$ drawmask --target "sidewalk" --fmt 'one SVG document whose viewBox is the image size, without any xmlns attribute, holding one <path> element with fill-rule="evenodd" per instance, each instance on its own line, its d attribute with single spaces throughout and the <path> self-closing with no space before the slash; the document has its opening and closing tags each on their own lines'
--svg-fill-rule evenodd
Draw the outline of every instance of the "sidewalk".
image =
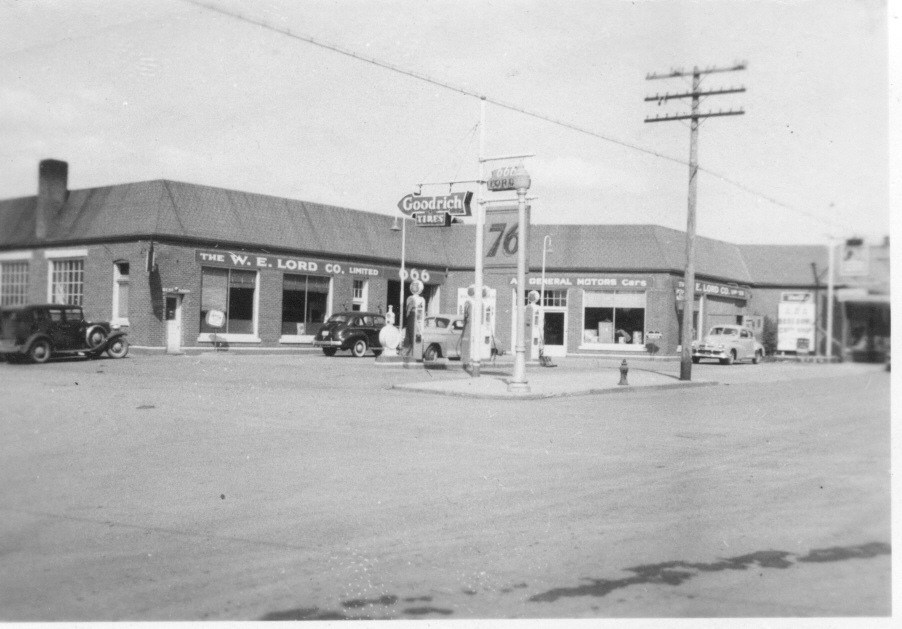
<svg viewBox="0 0 902 629">
<path fill-rule="evenodd" d="M 629 392 L 639 389 L 663 389 L 713 385 L 718 383 L 704 380 L 680 381 L 677 377 L 631 366 L 627 375 L 627 385 L 620 385 L 620 372 L 618 367 L 600 367 L 589 370 L 578 370 L 530 367 L 527 371 L 528 391 L 508 391 L 508 383 L 512 374 L 512 365 L 505 364 L 483 369 L 479 378 L 460 377 L 412 383 L 396 384 L 391 388 L 406 391 L 484 399 L 514 399 L 523 400 L 580 395 Z"/>
</svg>

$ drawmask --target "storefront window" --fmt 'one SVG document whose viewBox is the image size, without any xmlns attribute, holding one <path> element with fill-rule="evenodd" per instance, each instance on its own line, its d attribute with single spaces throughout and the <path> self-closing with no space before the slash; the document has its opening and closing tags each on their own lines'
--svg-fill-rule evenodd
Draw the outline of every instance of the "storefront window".
<svg viewBox="0 0 902 629">
<path fill-rule="evenodd" d="M 201 333 L 254 334 L 255 330 L 254 312 L 257 272 L 203 267 L 202 272 L 201 301 Z M 211 310 L 220 310 L 226 314 L 223 327 L 213 328 L 206 323 L 206 315 Z"/>
<path fill-rule="evenodd" d="M 0 262 L 0 306 L 5 306 L 24 305 L 27 301 L 28 275 L 28 261 L 15 261 L 13 262 Z"/>
<path fill-rule="evenodd" d="M 315 334 L 325 319 L 327 313 L 330 279 L 326 277 L 285 274 L 283 278 L 283 300 L 281 334 L 286 336 Z"/>
<path fill-rule="evenodd" d="M 644 339 L 646 297 L 645 293 L 625 292 L 584 292 L 584 309 L 583 342 L 590 344 L 603 344 L 626 343 L 642 344 Z"/>
<path fill-rule="evenodd" d="M 352 310 L 356 311 L 365 310 L 367 309 L 367 294 L 368 282 L 365 280 L 358 280 L 356 278 L 353 282 L 353 295 Z"/>
<path fill-rule="evenodd" d="M 84 259 L 79 259 L 51 260 L 51 278 L 50 299 L 51 303 L 71 305 L 82 305 L 84 289 Z"/>
</svg>

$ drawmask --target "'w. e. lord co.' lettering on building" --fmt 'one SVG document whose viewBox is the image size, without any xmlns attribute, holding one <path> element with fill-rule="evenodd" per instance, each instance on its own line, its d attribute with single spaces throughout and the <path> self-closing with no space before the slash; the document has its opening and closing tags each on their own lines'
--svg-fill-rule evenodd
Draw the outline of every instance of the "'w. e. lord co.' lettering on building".
<svg viewBox="0 0 902 629">
<path fill-rule="evenodd" d="M 217 250 L 197 250 L 195 259 L 202 264 L 233 268 L 258 269 L 297 272 L 322 273 L 333 275 L 351 274 L 356 275 L 379 276 L 382 272 L 377 268 L 353 265 L 344 267 L 340 264 L 323 260 L 257 254 L 251 253 L 240 253 Z"/>
</svg>

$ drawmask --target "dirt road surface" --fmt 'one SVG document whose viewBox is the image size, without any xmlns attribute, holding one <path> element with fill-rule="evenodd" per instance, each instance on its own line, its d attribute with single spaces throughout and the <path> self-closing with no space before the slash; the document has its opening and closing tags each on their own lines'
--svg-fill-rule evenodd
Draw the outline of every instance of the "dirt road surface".
<svg viewBox="0 0 902 629">
<path fill-rule="evenodd" d="M 311 355 L 244 356 L 228 352 L 193 356 L 131 356 L 123 360 L 68 360 L 33 366 L 0 364 L 0 475 L 0 620 L 12 621 L 388 619 L 887 616 L 890 612 L 890 374 L 867 365 L 697 365 L 692 375 L 719 385 L 525 401 L 467 399 L 392 390 L 395 383 L 467 376 L 458 370 L 431 372 L 377 367 L 373 359 Z M 597 370 L 600 378 L 616 375 L 615 365 L 573 358 L 555 372 Z M 679 372 L 678 363 L 650 365 L 663 372 Z"/>
</svg>

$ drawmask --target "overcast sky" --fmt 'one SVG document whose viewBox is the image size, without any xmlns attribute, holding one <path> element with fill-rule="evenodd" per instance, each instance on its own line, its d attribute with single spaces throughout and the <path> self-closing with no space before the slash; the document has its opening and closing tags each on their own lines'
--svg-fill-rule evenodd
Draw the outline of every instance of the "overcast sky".
<svg viewBox="0 0 902 629">
<path fill-rule="evenodd" d="M 689 100 L 646 104 L 645 95 L 688 91 L 688 79 L 646 80 L 647 73 L 748 62 L 748 70 L 707 75 L 702 89 L 745 85 L 747 92 L 705 99 L 701 110 L 744 109 L 745 115 L 707 119 L 700 128 L 698 230 L 703 235 L 738 243 L 823 243 L 826 234 L 880 236 L 889 232 L 887 6 L 878 0 L 754 1 L 428 1 L 197 0 L 218 12 L 181 0 L 0 0 L 0 199 L 35 194 L 38 160 L 51 157 L 69 161 L 71 189 L 163 178 L 320 202 L 395 215 L 397 201 L 421 182 L 475 179 L 478 173 L 479 99 L 278 33 L 285 30 L 592 132 L 583 133 L 493 104 L 486 105 L 485 155 L 535 153 L 525 164 L 533 177 L 533 223 L 650 223 L 685 230 L 690 128 L 686 122 L 643 123 L 647 116 L 688 112 Z M 424 193 L 444 193 L 448 188 L 426 188 Z"/>
</svg>

